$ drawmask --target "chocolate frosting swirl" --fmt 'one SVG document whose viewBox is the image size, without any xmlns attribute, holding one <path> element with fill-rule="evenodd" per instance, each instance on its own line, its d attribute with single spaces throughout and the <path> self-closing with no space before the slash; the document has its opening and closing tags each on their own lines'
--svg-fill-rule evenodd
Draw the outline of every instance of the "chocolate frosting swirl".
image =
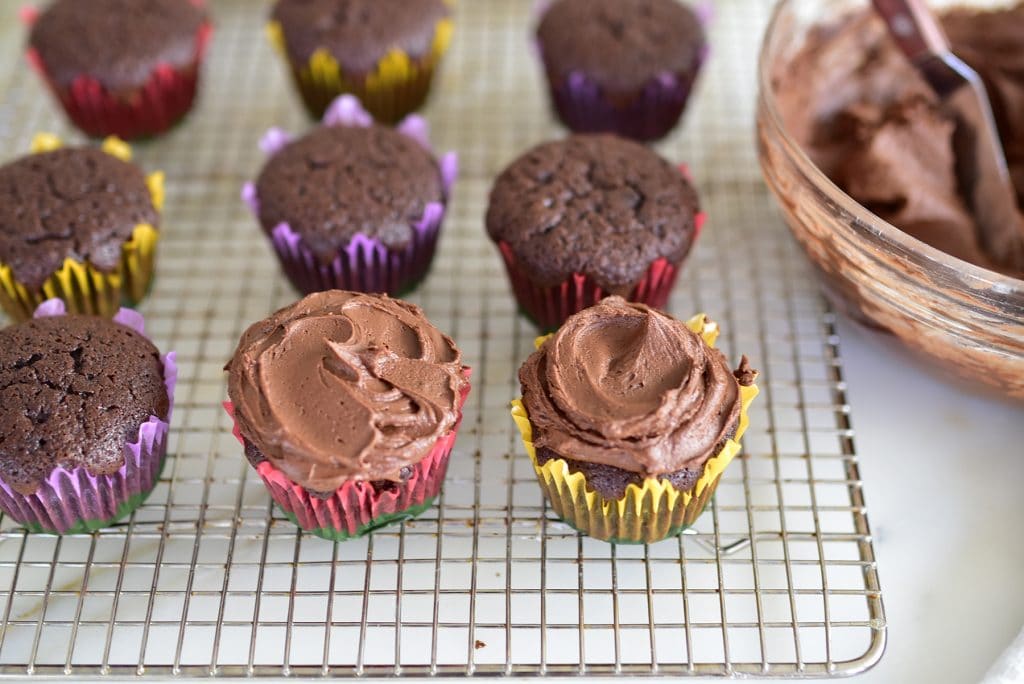
<svg viewBox="0 0 1024 684">
<path fill-rule="evenodd" d="M 651 477 L 703 466 L 736 431 L 741 411 L 740 382 L 751 385 L 756 374 L 744 360 L 735 377 L 721 352 L 711 348 L 682 322 L 641 304 L 629 303 L 619 297 L 611 297 L 569 319 L 520 369 L 523 402 L 534 430 L 534 445 L 544 447 L 577 461 L 607 465 Z"/>
<path fill-rule="evenodd" d="M 241 434 L 291 480 L 312 491 L 333 491 L 347 480 L 400 480 L 400 470 L 425 458 L 438 440 L 455 428 L 460 414 L 461 394 L 467 384 L 456 343 L 432 326 L 418 306 L 383 296 L 331 290 L 314 294 L 254 325 L 245 332 L 229 365 L 229 395 L 235 407 L 235 418 Z"/>
</svg>

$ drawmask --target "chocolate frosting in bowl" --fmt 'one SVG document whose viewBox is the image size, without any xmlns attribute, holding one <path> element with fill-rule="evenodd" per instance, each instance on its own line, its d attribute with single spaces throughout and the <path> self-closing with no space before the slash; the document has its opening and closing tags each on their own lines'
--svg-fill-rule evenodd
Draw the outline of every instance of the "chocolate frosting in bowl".
<svg viewBox="0 0 1024 684">
<path fill-rule="evenodd" d="M 953 256 L 994 271 L 1002 256 L 985 253 L 978 227 L 958 185 L 953 140 L 957 124 L 930 88 L 891 39 L 882 21 L 871 11 L 848 14 L 835 24 L 815 27 L 792 59 L 781 62 L 772 79 L 779 110 L 786 127 L 818 167 L 842 189 L 873 213 L 918 239 Z M 941 20 L 956 53 L 980 73 L 987 85 L 1019 196 L 1024 198 L 1024 2 L 1010 9 L 987 12 L 963 9 L 945 13 Z M 1010 271 L 1011 276 L 1024 278 L 1024 273 Z M 1024 214 L 1019 228 L 1024 232 Z"/>
<path fill-rule="evenodd" d="M 384 296 L 330 290 L 314 294 L 250 327 L 243 335 L 235 355 L 226 368 L 229 373 L 229 391 L 240 433 L 291 480 L 312 491 L 332 491 L 348 480 L 400 481 L 402 467 L 417 463 L 428 454 L 438 440 L 455 428 L 459 417 L 461 394 L 467 382 L 456 344 L 430 324 L 418 306 Z"/>
<path fill-rule="evenodd" d="M 751 385 L 756 375 L 745 358 L 735 376 L 722 353 L 710 347 L 682 322 L 642 304 L 632 304 L 619 297 L 611 297 L 571 318 L 528 359 L 520 371 L 524 405 L 534 430 L 534 444 L 580 462 L 608 465 L 650 477 L 702 467 L 736 431 L 741 411 L 740 384 Z"/>
</svg>

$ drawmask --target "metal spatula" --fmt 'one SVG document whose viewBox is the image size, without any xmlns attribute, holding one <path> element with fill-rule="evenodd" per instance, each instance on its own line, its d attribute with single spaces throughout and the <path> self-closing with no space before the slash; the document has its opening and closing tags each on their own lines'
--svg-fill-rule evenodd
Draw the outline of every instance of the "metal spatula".
<svg viewBox="0 0 1024 684">
<path fill-rule="evenodd" d="M 954 54 L 937 18 L 922 0 L 872 0 L 875 8 L 885 21 L 894 40 L 956 118 L 958 124 L 954 140 L 958 180 L 979 227 L 983 247 L 997 265 L 1024 272 L 1024 227 L 1002 145 L 987 93 L 980 76 Z"/>
</svg>

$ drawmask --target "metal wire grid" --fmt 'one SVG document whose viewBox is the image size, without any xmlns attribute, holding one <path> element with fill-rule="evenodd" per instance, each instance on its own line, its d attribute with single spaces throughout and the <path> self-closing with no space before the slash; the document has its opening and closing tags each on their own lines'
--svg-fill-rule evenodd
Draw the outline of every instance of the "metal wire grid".
<svg viewBox="0 0 1024 684">
<path fill-rule="evenodd" d="M 222 367 L 244 326 L 294 299 L 253 222 L 237 199 L 239 187 L 262 163 L 255 144 L 262 130 L 280 123 L 297 132 L 307 125 L 260 31 L 265 7 L 250 0 L 215 0 L 217 26 L 202 103 L 190 119 L 170 136 L 136 148 L 143 166 L 167 170 L 169 199 L 156 288 L 142 310 L 161 349 L 177 349 L 182 370 L 167 468 L 155 492 L 126 524 L 97 533 L 59 538 L 26 534 L 8 522 L 0 524 L 0 674 L 165 676 L 574 674 L 823 676 L 860 672 L 875 663 L 884 649 L 885 623 L 832 318 L 762 189 L 751 139 L 755 41 L 767 17 L 767 3 L 736 0 L 717 2 L 713 57 L 682 132 L 661 147 L 666 156 L 692 164 L 712 220 L 670 306 L 680 316 L 706 310 L 722 322 L 726 354 L 748 353 L 763 373 L 743 456 L 730 468 L 695 533 L 648 547 L 613 546 L 578 536 L 548 512 L 508 415 L 508 401 L 518 393 L 515 371 L 531 349 L 534 332 L 518 315 L 481 224 L 491 180 L 519 151 L 556 134 L 528 48 L 529 0 L 470 0 L 460 4 L 458 37 L 429 111 L 438 148 L 460 150 L 463 172 L 434 273 L 414 297 L 441 328 L 453 333 L 475 370 L 473 391 L 440 504 L 417 520 L 339 545 L 300 534 L 273 506 L 240 452 L 220 407 L 224 394 Z M 21 31 L 11 20 L 20 0 L 0 0 L 0 139 L 5 158 L 22 153 L 36 129 L 69 132 L 19 58 Z"/>
</svg>

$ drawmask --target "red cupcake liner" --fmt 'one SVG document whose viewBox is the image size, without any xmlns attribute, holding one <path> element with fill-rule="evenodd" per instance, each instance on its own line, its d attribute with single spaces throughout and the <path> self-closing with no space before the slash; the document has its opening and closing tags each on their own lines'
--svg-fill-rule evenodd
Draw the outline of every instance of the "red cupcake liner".
<svg viewBox="0 0 1024 684">
<path fill-rule="evenodd" d="M 195 61 L 183 68 L 175 68 L 166 64 L 157 65 L 146 84 L 126 95 L 113 94 L 96 79 L 87 75 L 78 76 L 69 86 L 61 86 L 52 79 L 38 52 L 30 48 L 27 58 L 44 79 L 73 123 L 86 134 L 95 137 L 117 136 L 126 140 L 157 135 L 171 128 L 192 109 L 198 87 L 200 68 L 212 31 L 212 24 L 202 25 L 197 35 Z"/>
<path fill-rule="evenodd" d="M 430 506 L 440 492 L 444 482 L 450 457 L 462 419 L 461 410 L 470 391 L 468 384 L 461 396 L 459 418 L 452 430 L 438 441 L 428 455 L 411 467 L 411 473 L 405 481 L 381 489 L 366 481 L 347 481 L 327 497 L 315 495 L 287 477 L 267 460 L 260 462 L 256 469 L 272 498 L 292 521 L 305 531 L 324 538 L 338 541 L 360 537 L 385 525 L 417 516 Z M 224 407 L 234 421 L 234 408 L 232 402 L 225 402 Z M 245 447 L 246 442 L 235 423 L 234 434 Z"/>
<path fill-rule="evenodd" d="M 529 270 L 524 268 L 518 261 L 510 245 L 499 241 L 499 246 L 514 293 L 520 307 L 541 329 L 546 331 L 558 328 L 571 316 L 597 303 L 611 294 L 599 286 L 590 276 L 575 273 L 559 285 L 551 286 L 539 286 L 532 281 Z M 652 263 L 643 277 L 626 297 L 629 301 L 647 304 L 656 308 L 665 308 L 680 269 L 663 257 Z"/>
</svg>

